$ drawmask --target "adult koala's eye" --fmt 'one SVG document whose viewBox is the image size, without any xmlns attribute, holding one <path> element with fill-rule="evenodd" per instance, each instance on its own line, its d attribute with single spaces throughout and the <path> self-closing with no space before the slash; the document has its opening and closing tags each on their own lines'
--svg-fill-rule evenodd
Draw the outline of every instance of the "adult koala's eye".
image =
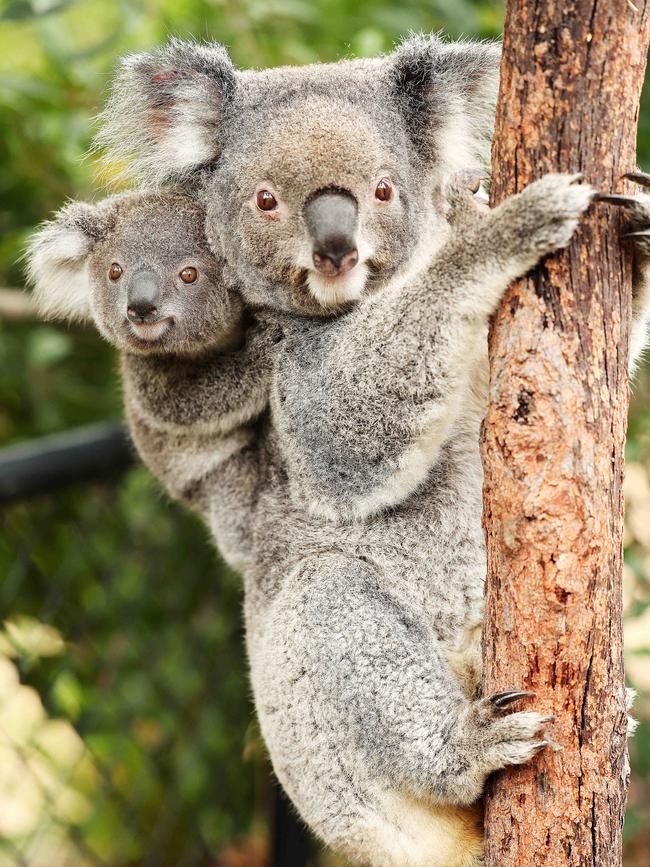
<svg viewBox="0 0 650 867">
<path fill-rule="evenodd" d="M 118 280 L 121 276 L 123 272 L 122 266 L 115 262 L 110 265 L 109 271 L 109 278 L 113 281 Z"/>
<path fill-rule="evenodd" d="M 275 197 L 269 190 L 259 190 L 256 195 L 256 203 L 258 208 L 262 211 L 271 211 L 276 209 L 278 205 L 277 199 Z"/>
<path fill-rule="evenodd" d="M 377 185 L 375 191 L 375 198 L 383 202 L 390 201 L 393 195 L 393 186 L 388 178 L 382 178 Z"/>
<path fill-rule="evenodd" d="M 181 280 L 185 283 L 188 284 L 194 283 L 198 277 L 198 272 L 196 268 L 192 267 L 185 267 L 180 273 Z"/>
</svg>

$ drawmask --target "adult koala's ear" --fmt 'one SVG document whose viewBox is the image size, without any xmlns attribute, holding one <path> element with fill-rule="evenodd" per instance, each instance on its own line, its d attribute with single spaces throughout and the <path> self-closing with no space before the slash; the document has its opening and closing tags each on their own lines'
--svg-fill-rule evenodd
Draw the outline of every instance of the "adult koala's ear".
<svg viewBox="0 0 650 867">
<path fill-rule="evenodd" d="M 179 180 L 216 158 L 220 151 L 220 131 L 225 105 L 235 88 L 235 71 L 225 48 L 217 43 L 201 44 L 172 38 L 167 44 L 154 52 L 129 55 L 121 60 L 106 107 L 100 118 L 103 124 L 95 143 L 106 150 L 107 159 L 125 164 L 125 172 L 154 185 L 173 179 Z"/>
<path fill-rule="evenodd" d="M 445 42 L 436 35 L 408 37 L 387 59 L 390 63 L 394 95 L 405 120 L 409 133 L 424 161 L 437 161 L 453 172 L 480 161 L 489 163 L 489 149 L 498 90 L 501 44 L 494 42 Z"/>
<path fill-rule="evenodd" d="M 97 205 L 80 202 L 72 202 L 60 210 L 51 221 L 43 223 L 31 236 L 25 255 L 28 282 L 34 287 L 34 294 L 39 312 L 47 318 L 78 320 L 85 320 L 91 318 L 90 297 L 90 282 L 87 267 L 89 257 L 97 240 L 103 237 L 112 224 L 115 210 L 113 203 L 110 199 Z"/>
</svg>

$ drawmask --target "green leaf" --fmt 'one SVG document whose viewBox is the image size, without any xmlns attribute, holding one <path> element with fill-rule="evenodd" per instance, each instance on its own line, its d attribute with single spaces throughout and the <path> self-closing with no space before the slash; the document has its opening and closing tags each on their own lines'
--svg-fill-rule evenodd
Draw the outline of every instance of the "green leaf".
<svg viewBox="0 0 650 867">
<path fill-rule="evenodd" d="M 72 341 L 66 334 L 49 327 L 45 326 L 32 334 L 29 339 L 28 356 L 29 363 L 35 367 L 51 367 L 71 354 L 72 348 Z"/>
</svg>

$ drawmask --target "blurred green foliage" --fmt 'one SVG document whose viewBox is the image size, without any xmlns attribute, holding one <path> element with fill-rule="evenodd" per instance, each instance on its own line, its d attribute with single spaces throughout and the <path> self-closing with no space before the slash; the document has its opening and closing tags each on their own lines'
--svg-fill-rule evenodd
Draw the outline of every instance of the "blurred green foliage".
<svg viewBox="0 0 650 867">
<path fill-rule="evenodd" d="M 242 652 L 238 579 L 218 564 L 201 525 L 180 509 L 163 503 L 145 469 L 136 469 L 114 488 L 98 486 L 12 507 L 1 518 L 0 556 L 3 578 L 0 588 L 0 609 L 15 625 L 8 642 L 23 680 L 36 688 L 48 715 L 71 720 L 83 738 L 95 773 L 80 786 L 92 805 L 79 819 L 85 848 L 109 864 L 127 864 L 146 855 L 153 863 L 194 864 L 250 825 L 254 770 L 242 757 L 251 718 Z M 16 616 L 54 625 L 66 644 L 48 656 L 33 652 L 29 640 L 20 641 L 24 626 Z M 11 841 L 25 848 L 33 834 Z M 46 863 L 52 867 L 58 863 L 52 853 Z"/>
<path fill-rule="evenodd" d="M 91 808 L 69 820 L 66 832 L 76 854 L 69 863 L 184 865 L 204 864 L 232 838 L 256 830 L 267 777 L 253 728 L 241 639 L 239 582 L 219 561 L 197 520 L 163 498 L 141 467 L 111 487 L 91 486 L 7 509 L 0 518 L 0 618 L 28 617 L 56 628 L 65 643 L 51 656 L 15 644 L 9 656 L 23 683 L 35 687 L 48 717 L 67 719 L 80 735 L 94 772 L 77 784 L 91 800 Z M 93 127 L 117 55 L 152 47 L 171 34 L 226 42 L 236 63 L 248 67 L 330 60 L 385 51 L 408 31 L 444 30 L 452 36 L 499 36 L 503 4 L 489 0 L 239 0 L 7 0 L 0 4 L 0 286 L 22 286 L 20 255 L 28 232 L 67 199 L 103 195 L 95 161 L 88 156 Z M 120 393 L 112 352 L 92 333 L 42 324 L 0 324 L 0 445 L 120 415 Z M 639 713 L 646 717 L 632 747 L 635 779 L 628 821 L 628 864 L 646 864 L 650 837 L 650 716 L 647 697 L 641 699 Z M 627 550 L 630 617 L 641 618 L 650 606 L 650 552 L 643 533 L 630 531 Z M 630 424 L 629 458 L 644 472 L 650 455 L 650 392 L 645 377 L 639 385 Z M 39 828 L 8 839 L 0 850 L 0 866 L 36 863 L 33 844 L 44 832 Z M 642 164 L 650 164 L 650 104 L 646 90 L 640 122 L 639 156 Z M 645 487 L 632 508 L 643 514 Z M 37 863 L 58 865 L 53 856 Z"/>
</svg>

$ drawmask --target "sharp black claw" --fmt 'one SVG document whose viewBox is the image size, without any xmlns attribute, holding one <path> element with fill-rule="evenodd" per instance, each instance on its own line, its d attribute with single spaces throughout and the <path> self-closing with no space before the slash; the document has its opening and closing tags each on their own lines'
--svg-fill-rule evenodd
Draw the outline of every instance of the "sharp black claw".
<svg viewBox="0 0 650 867">
<path fill-rule="evenodd" d="M 534 745 L 535 752 L 539 752 L 548 746 L 550 742 L 545 740 L 540 742 L 539 742 Z"/>
<path fill-rule="evenodd" d="M 617 194 L 598 193 L 594 197 L 595 201 L 600 201 L 615 205 L 620 205 L 625 206 L 637 204 L 637 200 L 634 197 Z"/>
<path fill-rule="evenodd" d="M 510 704 L 522 698 L 535 696 L 535 692 L 525 691 L 504 691 L 506 692 L 497 693 L 491 696 L 489 700 L 494 706 L 501 709 L 506 707 Z"/>
<path fill-rule="evenodd" d="M 556 721 L 556 717 L 553 715 L 549 715 L 547 716 L 542 718 L 541 722 L 544 723 L 552 723 Z"/>
<path fill-rule="evenodd" d="M 645 173 L 641 172 L 633 172 L 629 173 L 624 173 L 623 178 L 630 180 L 639 184 L 645 187 L 650 188 L 650 174 Z"/>
</svg>

